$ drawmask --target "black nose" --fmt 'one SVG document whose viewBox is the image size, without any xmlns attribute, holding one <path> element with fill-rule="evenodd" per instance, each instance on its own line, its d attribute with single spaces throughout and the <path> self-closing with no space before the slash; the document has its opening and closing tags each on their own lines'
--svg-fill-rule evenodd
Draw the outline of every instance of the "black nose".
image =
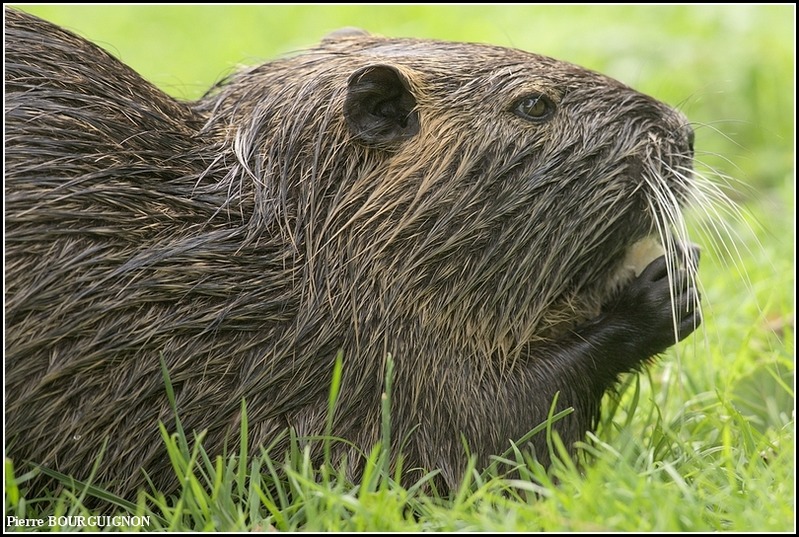
<svg viewBox="0 0 799 537">
<path fill-rule="evenodd" d="M 695 135 L 694 131 L 692 127 L 687 124 L 683 129 L 685 133 L 685 137 L 690 151 L 693 155 L 694 151 L 694 147 Z"/>
</svg>

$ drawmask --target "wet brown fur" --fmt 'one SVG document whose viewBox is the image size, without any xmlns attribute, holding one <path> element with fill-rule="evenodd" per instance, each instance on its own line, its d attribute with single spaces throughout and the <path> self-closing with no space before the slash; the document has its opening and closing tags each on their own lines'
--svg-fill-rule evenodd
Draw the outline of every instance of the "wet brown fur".
<svg viewBox="0 0 799 537">
<path fill-rule="evenodd" d="M 666 106 L 600 74 L 535 54 L 489 46 L 343 34 L 303 53 L 237 73 L 197 102 L 174 101 L 95 45 L 33 17 L 6 10 L 6 454 L 85 479 L 104 440 L 109 440 L 96 482 L 124 495 L 143 485 L 142 467 L 166 492 L 175 486 L 156 423 L 174 424 L 158 362 L 164 359 L 176 393 L 178 412 L 186 430 L 207 430 L 205 446 L 212 454 L 238 441 L 241 400 L 246 398 L 251 446 L 268 446 L 289 426 L 301 436 L 324 433 L 332 364 L 341 349 L 345 369 L 332 432 L 366 449 L 378 440 L 385 359 L 390 353 L 396 365 L 392 411 L 393 439 L 404 444 L 405 468 L 440 469 L 442 485 L 455 485 L 466 461 L 461 435 L 482 464 L 544 420 L 557 391 L 561 407 L 576 410 L 557 427 L 569 446 L 590 428 L 602 394 L 622 372 L 639 368 L 640 358 L 589 366 L 563 358 L 561 342 L 597 317 L 616 291 L 608 284 L 630 245 L 655 230 L 651 188 L 639 177 L 649 166 L 665 177 L 669 168 L 691 167 L 684 118 Z M 405 139 L 358 141 L 342 112 L 352 74 L 375 64 L 394 69 L 415 99 L 420 131 Z M 513 114 L 513 103 L 531 91 L 546 94 L 558 107 L 553 119 L 537 124 Z M 540 459 L 549 460 L 541 435 L 532 443 Z M 675 178 L 669 186 L 680 201 L 685 182 Z M 358 457 L 350 453 L 354 476 Z"/>
</svg>

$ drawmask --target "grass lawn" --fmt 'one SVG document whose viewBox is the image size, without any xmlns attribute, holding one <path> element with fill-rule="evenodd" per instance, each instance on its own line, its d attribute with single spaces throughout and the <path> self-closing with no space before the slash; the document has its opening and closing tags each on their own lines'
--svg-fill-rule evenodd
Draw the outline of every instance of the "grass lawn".
<svg viewBox="0 0 799 537">
<path fill-rule="evenodd" d="M 75 30 L 106 47 L 173 96 L 194 99 L 237 64 L 251 64 L 309 46 L 335 27 L 358 26 L 379 34 L 487 42 L 539 52 L 601 71 L 679 108 L 696 123 L 698 170 L 723 186 L 743 212 L 740 217 L 720 211 L 721 237 L 703 232 L 714 227 L 701 213 L 692 217 L 695 241 L 704 247 L 700 269 L 704 310 L 703 328 L 664 356 L 646 374 L 628 377 L 617 395 L 606 396 L 600 428 L 582 447 L 579 467 L 567 461 L 556 462 L 548 474 L 521 451 L 511 451 L 495 469 L 472 477 L 448 497 L 439 497 L 422 483 L 405 490 L 384 469 L 385 455 L 378 446 L 369 455 L 371 469 L 360 484 L 349 483 L 333 468 L 312 468 L 299 447 L 285 458 L 233 451 L 227 458 L 208 459 L 190 431 L 184 437 L 163 437 L 184 486 L 181 495 L 165 498 L 156 491 L 143 491 L 133 504 L 114 498 L 119 514 L 151 517 L 149 526 L 122 526 L 115 529 L 149 530 L 524 531 L 789 531 L 795 527 L 794 278 L 795 265 L 794 100 L 794 6 L 643 6 L 491 7 L 363 6 L 161 7 L 27 6 L 23 9 Z M 30 498 L 25 495 L 26 474 L 5 461 L 5 515 L 28 519 L 93 514 L 83 506 L 85 488 L 53 498 Z M 74 520 L 58 519 L 44 529 L 74 529 Z M 509 464 L 520 471 L 512 479 L 504 476 Z"/>
</svg>

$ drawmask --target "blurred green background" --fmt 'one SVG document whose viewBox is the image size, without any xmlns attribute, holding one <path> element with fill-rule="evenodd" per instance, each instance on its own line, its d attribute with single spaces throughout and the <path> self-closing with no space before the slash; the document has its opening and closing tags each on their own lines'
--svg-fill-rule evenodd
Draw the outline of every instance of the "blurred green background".
<svg viewBox="0 0 799 537">
<path fill-rule="evenodd" d="M 21 8 L 66 27 L 100 44 L 173 96 L 188 99 L 198 98 L 210 85 L 237 66 L 257 63 L 312 46 L 329 31 L 346 26 L 357 26 L 382 35 L 483 42 L 535 51 L 603 72 L 683 110 L 698 125 L 697 150 L 713 154 L 700 159 L 758 190 L 793 184 L 794 104 L 794 6 L 296 6 L 28 6 Z M 756 195 L 744 189 L 738 189 L 744 197 Z"/>
</svg>

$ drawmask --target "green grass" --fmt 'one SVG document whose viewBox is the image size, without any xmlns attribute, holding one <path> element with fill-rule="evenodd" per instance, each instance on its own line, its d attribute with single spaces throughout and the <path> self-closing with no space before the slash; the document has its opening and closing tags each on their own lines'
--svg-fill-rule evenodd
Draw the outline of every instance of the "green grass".
<svg viewBox="0 0 799 537">
<path fill-rule="evenodd" d="M 548 475 L 522 452 L 510 452 L 507 463 L 519 468 L 519 477 L 503 478 L 501 465 L 492 473 L 477 475 L 449 497 L 437 497 L 422 483 L 404 490 L 385 469 L 385 455 L 379 445 L 368 453 L 371 470 L 361 483 L 348 483 L 335 467 L 313 468 L 297 442 L 289 455 L 235 451 L 222 459 L 209 458 L 191 433 L 163 439 L 184 486 L 178 496 L 164 497 L 156 491 L 143 491 L 133 503 L 119 502 L 118 513 L 151 516 L 150 530 L 205 530 L 468 531 L 789 531 L 794 528 L 794 236 L 794 8 L 790 6 L 451 7 L 289 6 L 245 7 L 154 7 L 32 6 L 24 8 L 74 29 L 104 45 L 174 96 L 194 98 L 238 62 L 252 63 L 311 45 L 328 31 L 343 26 L 358 26 L 383 34 L 488 42 L 540 52 L 602 71 L 682 109 L 697 125 L 697 155 L 702 162 L 739 181 L 732 195 L 745 210 L 745 222 L 729 219 L 731 254 L 701 235 L 696 240 L 704 246 L 700 271 L 705 317 L 702 329 L 639 377 L 629 377 L 619 396 L 607 396 L 600 428 L 584 446 L 579 470 L 566 461 L 556 463 Z M 5 513 L 25 518 L 90 513 L 84 506 L 86 490 L 79 487 L 56 498 L 26 498 L 26 472 L 17 475 L 6 460 Z"/>
</svg>

